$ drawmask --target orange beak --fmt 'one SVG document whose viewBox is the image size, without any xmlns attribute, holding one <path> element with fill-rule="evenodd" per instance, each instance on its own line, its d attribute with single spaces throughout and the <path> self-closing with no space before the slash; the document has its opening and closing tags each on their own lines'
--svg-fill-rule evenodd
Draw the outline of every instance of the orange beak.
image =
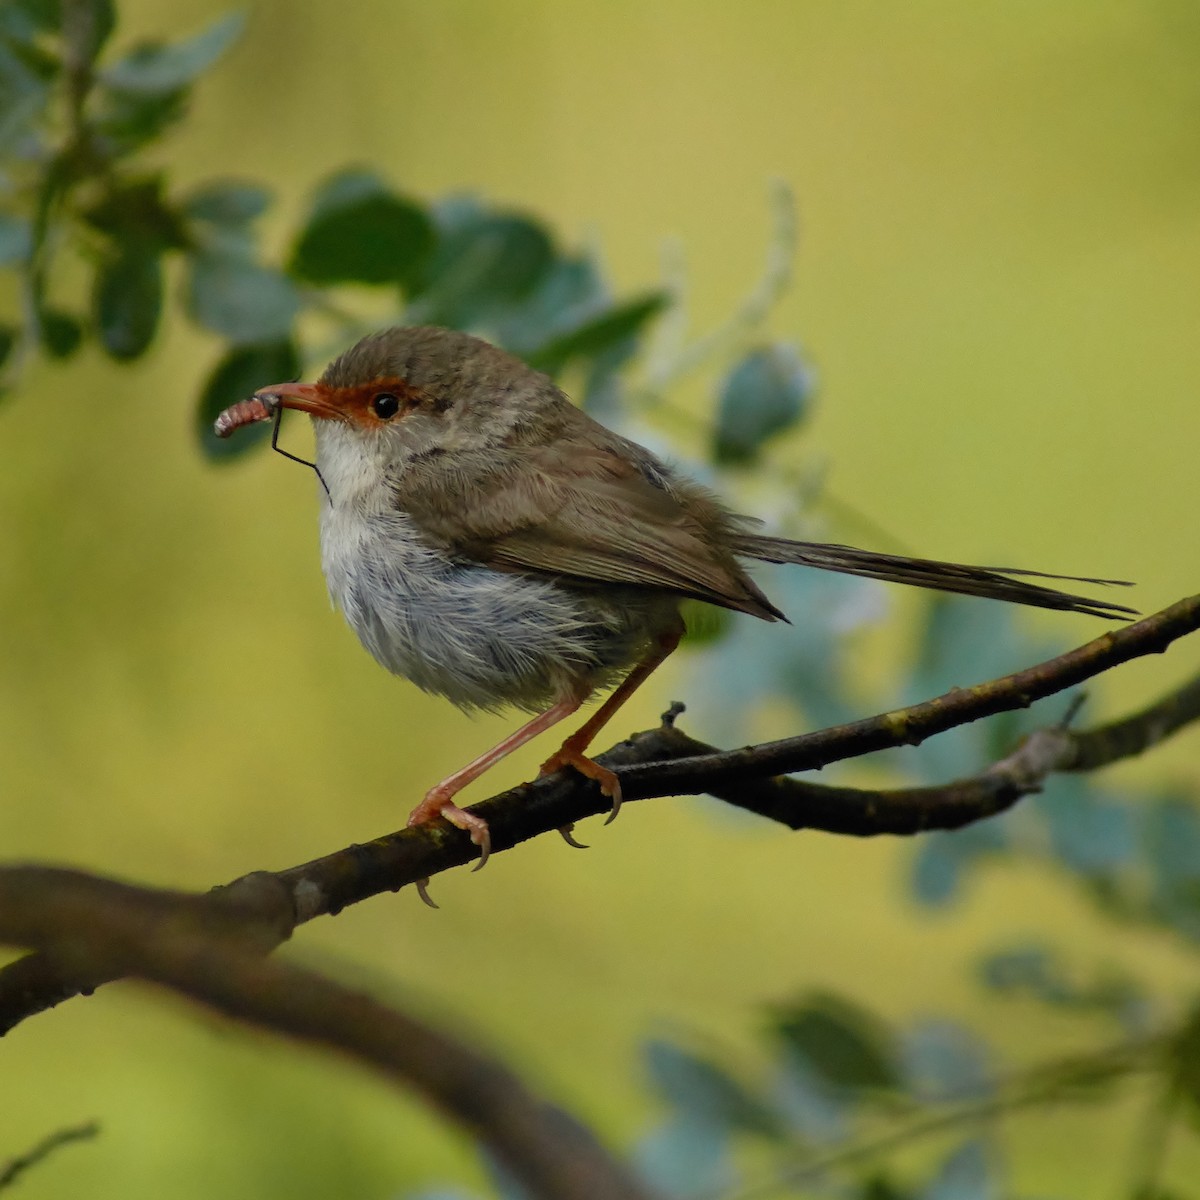
<svg viewBox="0 0 1200 1200">
<path fill-rule="evenodd" d="M 313 384 L 289 382 L 260 388 L 253 395 L 269 408 L 280 407 L 305 412 L 314 417 L 329 419 L 342 419 L 345 415 L 330 399 L 329 390 L 320 384 Z"/>
</svg>

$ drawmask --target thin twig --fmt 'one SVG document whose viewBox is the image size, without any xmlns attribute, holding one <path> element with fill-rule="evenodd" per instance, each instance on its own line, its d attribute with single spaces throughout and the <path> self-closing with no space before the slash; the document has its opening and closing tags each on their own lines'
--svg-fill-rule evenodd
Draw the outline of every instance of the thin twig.
<svg viewBox="0 0 1200 1200">
<path fill-rule="evenodd" d="M 688 346 L 678 346 L 655 356 L 645 369 L 643 382 L 632 389 L 637 405 L 655 408 L 663 395 L 693 370 L 726 354 L 759 328 L 790 286 L 797 239 L 797 226 L 795 198 L 788 184 L 779 178 L 772 183 L 771 200 L 773 226 L 762 274 L 751 290 L 726 321 Z M 677 296 L 680 290 L 678 278 L 674 290 Z"/>
<path fill-rule="evenodd" d="M 100 1127 L 95 1121 L 83 1125 L 59 1130 L 47 1136 L 25 1153 L 11 1160 L 0 1169 L 0 1191 L 10 1187 L 16 1182 L 19 1176 L 48 1157 L 62 1147 L 74 1143 L 93 1139 L 100 1133 Z"/>
<path fill-rule="evenodd" d="M 1158 1037 L 1119 1044 L 1090 1055 L 1074 1055 L 1069 1058 L 1041 1065 L 1009 1081 L 1004 1092 L 954 1105 L 878 1135 L 854 1141 L 819 1154 L 805 1151 L 802 1161 L 773 1170 L 768 1178 L 763 1178 L 731 1194 L 723 1192 L 724 1200 L 754 1200 L 763 1195 L 774 1195 L 782 1188 L 812 1183 L 830 1171 L 868 1163 L 916 1141 L 1003 1116 L 1061 1100 L 1065 1092 L 1073 1086 L 1094 1084 L 1098 1074 L 1127 1074 L 1153 1066 L 1165 1038 Z"/>
<path fill-rule="evenodd" d="M 1165 1162 L 1170 1131 L 1179 1107 L 1181 1096 L 1176 1078 L 1167 1078 L 1165 1085 L 1159 1084 L 1152 1093 L 1143 1117 L 1137 1128 L 1130 1187 L 1126 1194 L 1133 1200 L 1148 1200 L 1159 1193 L 1157 1185 Z"/>
</svg>

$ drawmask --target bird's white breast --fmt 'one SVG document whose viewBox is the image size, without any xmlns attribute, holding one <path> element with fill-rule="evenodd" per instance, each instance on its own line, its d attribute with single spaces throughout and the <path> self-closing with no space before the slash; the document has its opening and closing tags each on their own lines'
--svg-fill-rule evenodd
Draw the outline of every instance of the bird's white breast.
<svg viewBox="0 0 1200 1200">
<path fill-rule="evenodd" d="M 633 662 L 648 637 L 645 614 L 589 603 L 587 595 L 540 576 L 499 571 L 446 554 L 426 540 L 410 515 L 395 509 L 384 463 L 364 451 L 362 439 L 341 425 L 319 422 L 317 465 L 328 491 L 320 490 L 322 564 L 330 594 L 368 651 L 385 667 L 465 708 L 493 708 L 510 703 L 533 710 L 566 695 L 585 695 Z"/>
</svg>

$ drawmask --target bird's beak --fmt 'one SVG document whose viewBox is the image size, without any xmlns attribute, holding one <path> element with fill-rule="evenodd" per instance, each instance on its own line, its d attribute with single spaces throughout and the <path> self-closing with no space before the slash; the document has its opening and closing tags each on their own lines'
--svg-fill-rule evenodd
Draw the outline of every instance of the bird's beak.
<svg viewBox="0 0 1200 1200">
<path fill-rule="evenodd" d="M 333 404 L 327 388 L 320 384 L 288 382 L 255 390 L 254 397 L 263 402 L 268 409 L 285 408 L 305 412 L 314 417 L 341 419 L 344 414 Z"/>
</svg>

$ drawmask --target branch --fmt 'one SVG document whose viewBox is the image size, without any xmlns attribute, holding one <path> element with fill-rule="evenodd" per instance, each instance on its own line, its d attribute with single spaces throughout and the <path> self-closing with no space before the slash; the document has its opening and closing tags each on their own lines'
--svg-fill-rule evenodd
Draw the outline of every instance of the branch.
<svg viewBox="0 0 1200 1200">
<path fill-rule="evenodd" d="M 944 1105 L 905 1124 L 822 1152 L 804 1146 L 796 1162 L 770 1172 L 767 1177 L 731 1193 L 723 1192 L 723 1200 L 755 1200 L 826 1179 L 834 1170 L 866 1164 L 923 1139 L 939 1136 L 967 1125 L 981 1124 L 998 1116 L 1061 1103 L 1074 1086 L 1091 1095 L 1100 1081 L 1159 1068 L 1165 1037 L 1159 1036 L 1124 1042 L 1093 1054 L 1080 1054 L 1043 1064 L 1013 1079 L 994 1094 Z M 1136 1190 L 1129 1193 L 1136 1198 L 1144 1194 Z"/>
<path fill-rule="evenodd" d="M 785 773 L 819 769 L 830 763 L 901 745 L 917 745 L 936 733 L 1005 711 L 1028 707 L 1035 701 L 1064 690 L 1131 659 L 1164 651 L 1173 641 L 1200 628 L 1200 595 L 1184 599 L 1152 616 L 1110 632 L 1074 650 L 1029 669 L 966 689 L 956 688 L 938 698 L 864 720 L 813 733 L 734 751 L 705 754 L 679 762 L 645 764 L 619 772 L 624 795 L 629 799 L 668 794 L 694 794 L 740 776 Z"/>
<path fill-rule="evenodd" d="M 660 728 L 640 733 L 597 757 L 618 773 L 626 800 L 703 791 L 796 829 L 814 829 L 853 836 L 906 835 L 934 829 L 953 829 L 995 814 L 1038 787 L 1050 771 L 1087 769 L 1148 748 L 1200 714 L 1200 680 L 1189 683 L 1140 714 L 1091 732 L 1039 731 L 1014 753 L 978 776 L 939 787 L 876 791 L 828 787 L 771 775 L 776 771 L 812 768 L 874 750 L 918 742 L 931 734 L 1046 697 L 1138 656 L 1162 651 L 1173 641 L 1200 628 L 1199 595 L 1028 670 L 874 718 L 762 746 L 723 752 L 690 738 L 673 725 L 674 711 Z M 213 892 L 204 900 L 253 930 L 263 953 L 285 940 L 296 925 L 473 860 L 479 852 L 464 833 L 442 822 L 395 832 L 277 873 L 255 872 Z M 490 824 L 494 853 L 606 810 L 610 803 L 593 783 L 565 771 L 509 790 L 471 807 Z M 102 972 L 65 973 L 61 964 L 34 953 L 0 969 L 0 1035 L 31 1015 L 116 977 Z"/>
<path fill-rule="evenodd" d="M 0 1190 L 4 1190 L 17 1182 L 19 1176 L 48 1157 L 62 1147 L 71 1143 L 90 1140 L 99 1134 L 99 1125 L 93 1121 L 81 1126 L 61 1129 L 47 1136 L 26 1152 L 12 1159 L 0 1169 Z"/>
<path fill-rule="evenodd" d="M 264 958 L 258 933 L 238 924 L 236 906 L 215 906 L 199 897 L 128 886 L 69 870 L 31 867 L 0 868 L 0 941 L 35 947 L 70 973 L 93 976 L 133 976 L 162 986 L 230 1018 L 305 1043 L 334 1050 L 419 1094 L 483 1145 L 539 1200 L 650 1200 L 650 1195 L 569 1115 L 532 1095 L 507 1067 L 399 1011 L 294 964 Z"/>
</svg>

